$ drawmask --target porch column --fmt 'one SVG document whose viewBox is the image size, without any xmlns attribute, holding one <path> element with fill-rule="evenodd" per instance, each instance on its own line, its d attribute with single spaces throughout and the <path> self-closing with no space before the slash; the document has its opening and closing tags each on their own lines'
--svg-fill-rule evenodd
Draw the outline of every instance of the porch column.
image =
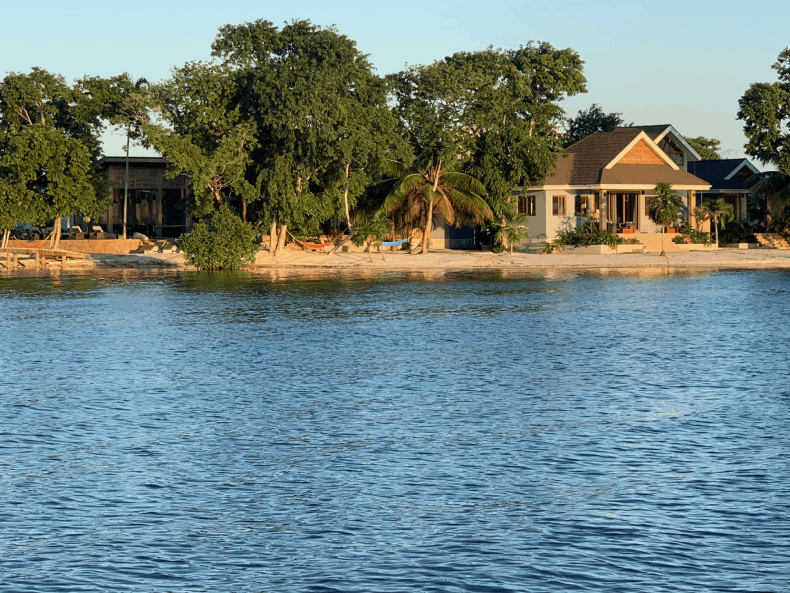
<svg viewBox="0 0 790 593">
<path fill-rule="evenodd" d="M 608 201 L 607 192 L 604 190 L 600 190 L 600 196 L 599 203 L 600 207 L 599 224 L 599 229 L 602 231 L 608 229 Z"/>
<path fill-rule="evenodd" d="M 696 194 L 695 190 L 690 190 L 687 192 L 688 196 L 688 213 L 689 225 L 692 229 L 696 229 L 696 217 L 694 213 L 696 205 Z"/>
</svg>

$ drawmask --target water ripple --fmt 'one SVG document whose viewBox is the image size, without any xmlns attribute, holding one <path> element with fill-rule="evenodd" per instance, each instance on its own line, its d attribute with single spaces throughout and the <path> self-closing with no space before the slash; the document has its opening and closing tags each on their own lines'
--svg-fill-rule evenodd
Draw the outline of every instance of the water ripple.
<svg viewBox="0 0 790 593">
<path fill-rule="evenodd" d="M 433 591 L 437 592 L 594 591 L 790 591 L 789 369 L 787 348 L 790 277 L 786 272 L 709 273 L 655 278 L 589 273 L 400 274 L 297 277 L 232 274 L 110 273 L 99 279 L 56 274 L 0 278 L 0 506 L 0 591 Z"/>
</svg>

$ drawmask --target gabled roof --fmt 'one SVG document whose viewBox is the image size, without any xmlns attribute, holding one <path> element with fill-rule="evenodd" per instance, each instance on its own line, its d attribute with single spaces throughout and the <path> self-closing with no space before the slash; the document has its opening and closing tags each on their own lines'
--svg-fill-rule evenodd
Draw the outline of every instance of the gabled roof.
<svg viewBox="0 0 790 593">
<path fill-rule="evenodd" d="M 672 126 L 669 124 L 660 124 L 656 125 L 632 126 L 625 128 L 619 128 L 621 129 L 636 129 L 644 131 L 650 136 L 652 140 L 656 141 L 665 135 L 669 130 Z"/>
<path fill-rule="evenodd" d="M 587 137 L 567 148 L 568 158 L 559 156 L 555 168 L 545 181 L 543 186 L 637 186 L 648 186 L 653 187 L 660 182 L 667 182 L 674 186 L 679 186 L 692 189 L 706 189 L 710 187 L 706 182 L 680 169 L 655 143 L 646 131 L 636 128 L 618 128 L 611 132 L 600 132 Z M 628 157 L 634 150 L 641 150 L 650 157 L 651 164 L 628 164 L 619 161 L 634 161 Z"/>
<path fill-rule="evenodd" d="M 744 191 L 750 186 L 744 185 L 744 181 L 750 176 L 759 172 L 757 168 L 746 158 L 734 159 L 712 160 L 692 162 L 689 163 L 689 171 L 696 176 L 701 178 L 711 184 L 713 190 L 720 190 L 724 189 Z M 749 175 L 738 175 L 746 171 Z"/>
<path fill-rule="evenodd" d="M 665 136 L 670 133 L 677 142 L 681 144 L 685 151 L 693 155 L 698 160 L 703 159 L 699 154 L 671 124 L 659 124 L 657 125 L 633 126 L 620 129 L 636 129 L 644 131 L 649 135 L 654 142 L 658 143 Z"/>
</svg>

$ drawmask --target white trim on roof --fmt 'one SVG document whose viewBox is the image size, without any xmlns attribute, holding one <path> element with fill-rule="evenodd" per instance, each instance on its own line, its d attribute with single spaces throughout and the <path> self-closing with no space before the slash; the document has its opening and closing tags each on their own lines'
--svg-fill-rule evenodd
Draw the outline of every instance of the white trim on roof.
<svg viewBox="0 0 790 593">
<path fill-rule="evenodd" d="M 674 127 L 670 124 L 667 129 L 660 137 L 663 137 L 666 133 L 671 132 L 677 141 L 681 143 L 685 149 L 689 151 L 698 160 L 703 160 L 701 156 L 696 151 L 685 139 Z"/>
<path fill-rule="evenodd" d="M 517 190 L 530 192 L 539 191 L 583 191 L 638 190 L 655 190 L 655 184 L 598 184 L 596 185 L 573 186 L 567 185 L 537 186 Z M 689 190 L 702 191 L 710 190 L 712 186 L 708 183 L 697 185 L 685 185 L 671 184 L 671 188 L 675 190 L 685 191 Z"/>
<path fill-rule="evenodd" d="M 725 180 L 729 180 L 733 177 L 745 166 L 751 170 L 753 174 L 759 173 L 756 167 L 750 163 L 747 159 L 743 159 L 743 162 L 736 167 L 729 175 L 725 177 Z"/>
<path fill-rule="evenodd" d="M 627 146 L 604 167 L 604 169 L 610 169 L 616 165 L 640 140 L 644 140 L 654 153 L 662 160 L 674 170 L 680 170 L 678 166 L 670 158 L 664 151 L 660 149 L 656 143 L 651 139 L 647 133 L 642 130 Z"/>
</svg>

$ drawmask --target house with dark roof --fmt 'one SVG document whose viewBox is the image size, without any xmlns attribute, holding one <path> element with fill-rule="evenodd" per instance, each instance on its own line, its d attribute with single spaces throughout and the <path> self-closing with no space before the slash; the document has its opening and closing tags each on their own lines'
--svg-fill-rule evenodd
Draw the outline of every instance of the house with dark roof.
<svg viewBox="0 0 790 593">
<path fill-rule="evenodd" d="M 683 217 L 694 217 L 687 206 L 696 204 L 696 193 L 711 189 L 711 184 L 684 170 L 691 159 L 699 160 L 699 155 L 679 141 L 676 144 L 673 129 L 655 130 L 630 127 L 594 134 L 567 148 L 565 154 L 558 156 L 556 165 L 540 186 L 514 188 L 519 212 L 527 215 L 529 231 L 532 237 L 544 236 L 548 239 L 555 237 L 558 231 L 568 227 L 575 228 L 585 217 L 592 217 L 601 227 L 617 232 L 640 233 L 655 233 L 661 230 L 648 217 L 646 206 L 658 183 L 665 182 L 680 194 L 683 201 Z M 680 153 L 670 157 L 656 141 L 670 140 Z M 678 162 L 682 156 L 683 166 Z"/>
<path fill-rule="evenodd" d="M 725 201 L 733 206 L 736 222 L 748 222 L 748 207 L 750 196 L 749 186 L 745 185 L 746 179 L 760 172 L 747 158 L 735 159 L 713 160 L 693 162 L 689 164 L 689 172 L 711 184 L 711 189 L 698 193 L 696 206 L 701 206 L 705 199 L 723 197 Z"/>
</svg>

